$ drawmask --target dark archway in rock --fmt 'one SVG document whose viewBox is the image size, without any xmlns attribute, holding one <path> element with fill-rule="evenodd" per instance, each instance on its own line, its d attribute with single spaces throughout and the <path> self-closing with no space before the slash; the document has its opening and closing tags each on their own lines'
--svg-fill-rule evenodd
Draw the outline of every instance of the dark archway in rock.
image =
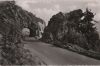
<svg viewBox="0 0 100 66">
<path fill-rule="evenodd" d="M 30 33 L 29 37 L 35 37 L 36 35 L 36 31 L 32 29 L 28 28 L 30 29 Z"/>
<path fill-rule="evenodd" d="M 36 32 L 38 30 L 38 26 L 34 23 L 30 23 L 32 24 L 28 25 L 28 29 L 30 30 L 30 34 L 29 37 L 35 37 L 37 35 Z"/>
</svg>

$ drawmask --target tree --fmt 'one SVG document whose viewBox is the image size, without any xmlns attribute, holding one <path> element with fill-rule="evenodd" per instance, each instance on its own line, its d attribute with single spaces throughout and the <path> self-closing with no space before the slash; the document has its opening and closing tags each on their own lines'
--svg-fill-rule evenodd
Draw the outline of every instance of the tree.
<svg viewBox="0 0 100 66">
<path fill-rule="evenodd" d="M 88 46 L 89 50 L 90 48 L 94 48 L 94 47 L 96 40 L 100 39 L 99 38 L 99 35 L 96 30 L 96 27 L 94 27 L 95 25 L 93 22 L 94 15 L 91 11 L 91 9 L 90 11 L 87 7 L 86 12 L 84 12 L 84 16 L 82 17 L 84 17 L 80 22 L 79 26 L 78 27 L 78 31 L 85 35 L 86 38 L 88 42 Z"/>
</svg>

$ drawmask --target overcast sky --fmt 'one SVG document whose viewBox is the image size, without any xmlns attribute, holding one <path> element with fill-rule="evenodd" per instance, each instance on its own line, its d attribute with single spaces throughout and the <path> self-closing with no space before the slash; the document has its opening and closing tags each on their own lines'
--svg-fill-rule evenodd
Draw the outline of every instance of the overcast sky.
<svg viewBox="0 0 100 66">
<path fill-rule="evenodd" d="M 81 8 L 81 9 L 85 10 L 87 7 L 91 9 L 92 11 L 92 12 L 96 13 L 95 20 L 96 20 L 100 21 L 99 17 L 100 19 L 100 0 L 15 0 L 17 4 L 18 5 L 22 7 L 22 8 L 31 12 L 37 16 L 45 20 L 46 24 L 48 22 L 52 15 L 53 15 L 59 12 L 60 11 L 64 12 L 68 12 L 73 10 Z M 100 24 L 100 23 L 98 24 L 99 26 Z"/>
<path fill-rule="evenodd" d="M 100 13 L 100 0 L 16 0 L 17 4 L 21 6 L 25 9 L 32 12 L 33 13 L 42 18 L 46 21 L 48 21 L 52 15 L 53 15 L 59 12 L 60 11 L 67 12 L 72 10 L 81 8 L 82 9 L 86 9 L 87 7 L 91 9 L 92 9 L 93 12 L 98 14 L 96 16 L 98 17 L 94 17 L 98 20 L 99 20 L 100 15 L 99 17 Z"/>
</svg>

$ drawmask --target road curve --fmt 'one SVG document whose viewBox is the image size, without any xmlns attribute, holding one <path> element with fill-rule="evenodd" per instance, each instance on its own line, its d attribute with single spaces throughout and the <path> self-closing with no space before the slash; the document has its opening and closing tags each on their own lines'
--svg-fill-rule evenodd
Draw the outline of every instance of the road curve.
<svg viewBox="0 0 100 66">
<path fill-rule="evenodd" d="M 36 41 L 32 41 L 34 42 L 25 42 L 25 47 L 29 49 L 31 50 L 29 51 L 33 52 L 31 53 L 37 55 L 39 58 L 43 60 L 46 64 L 51 65 L 100 65 L 100 61 L 95 59 L 91 58 L 78 54 L 74 52 L 68 51 L 68 50 L 57 47 L 54 46 L 49 44 L 45 43 L 38 41 L 40 42 Z"/>
</svg>

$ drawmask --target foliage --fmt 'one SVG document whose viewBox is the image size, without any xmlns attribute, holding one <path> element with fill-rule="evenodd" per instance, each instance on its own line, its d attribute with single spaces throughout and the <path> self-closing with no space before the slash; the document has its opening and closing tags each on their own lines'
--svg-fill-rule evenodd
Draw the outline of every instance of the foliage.
<svg viewBox="0 0 100 66">
<path fill-rule="evenodd" d="M 85 12 L 84 12 L 80 9 L 75 10 L 68 13 L 64 13 L 60 12 L 57 14 L 53 16 L 52 17 L 50 20 L 48 25 L 45 29 L 42 40 L 46 42 L 48 38 L 48 41 L 51 41 L 52 39 L 52 43 L 57 44 L 59 42 L 61 43 L 57 45 L 61 45 L 59 46 L 63 45 L 67 45 L 68 43 L 72 43 L 73 45 L 77 45 L 87 50 L 91 50 L 98 51 L 95 49 L 100 48 L 99 45 L 97 48 L 97 46 L 99 43 L 99 35 L 96 29 L 94 19 L 93 21 L 94 15 L 88 8 L 87 8 Z M 52 35 L 52 38 L 48 37 L 51 35 Z M 45 35 L 46 35 L 48 36 L 45 37 Z M 45 39 L 46 38 L 46 41 Z"/>
<path fill-rule="evenodd" d="M 30 14 L 30 13 L 26 11 L 19 7 L 20 6 L 15 5 L 15 2 L 13 1 L 5 1 L 1 3 L 0 4 L 0 32 L 3 36 L 2 43 L 2 45 L 0 49 L 0 65 L 32 65 L 41 64 L 40 62 L 36 62 L 36 58 L 35 60 L 34 58 L 31 54 L 31 52 L 27 49 L 24 48 L 24 44 L 21 42 L 22 38 L 22 34 L 21 32 L 22 28 L 23 28 L 30 25 L 31 24 L 26 24 L 31 22 L 34 20 L 30 20 L 35 18 L 29 16 L 28 14 Z"/>
<path fill-rule="evenodd" d="M 24 29 L 22 28 L 26 28 L 26 27 L 30 29 L 32 33 L 31 34 L 30 36 L 32 36 L 36 35 L 36 30 L 37 30 L 41 27 L 38 26 L 38 22 L 42 23 L 45 27 L 45 22 L 40 18 L 36 17 L 35 15 L 30 12 L 27 11 L 23 9 L 17 5 L 16 4 L 15 2 L 11 1 L 4 1 L 0 3 L 0 22 L 2 22 L 10 24 L 15 24 L 15 21 L 17 25 L 22 25 L 18 28 Z M 4 31 L 2 29 L 2 27 L 0 31 Z M 3 26 L 2 24 L 1 26 Z"/>
</svg>

